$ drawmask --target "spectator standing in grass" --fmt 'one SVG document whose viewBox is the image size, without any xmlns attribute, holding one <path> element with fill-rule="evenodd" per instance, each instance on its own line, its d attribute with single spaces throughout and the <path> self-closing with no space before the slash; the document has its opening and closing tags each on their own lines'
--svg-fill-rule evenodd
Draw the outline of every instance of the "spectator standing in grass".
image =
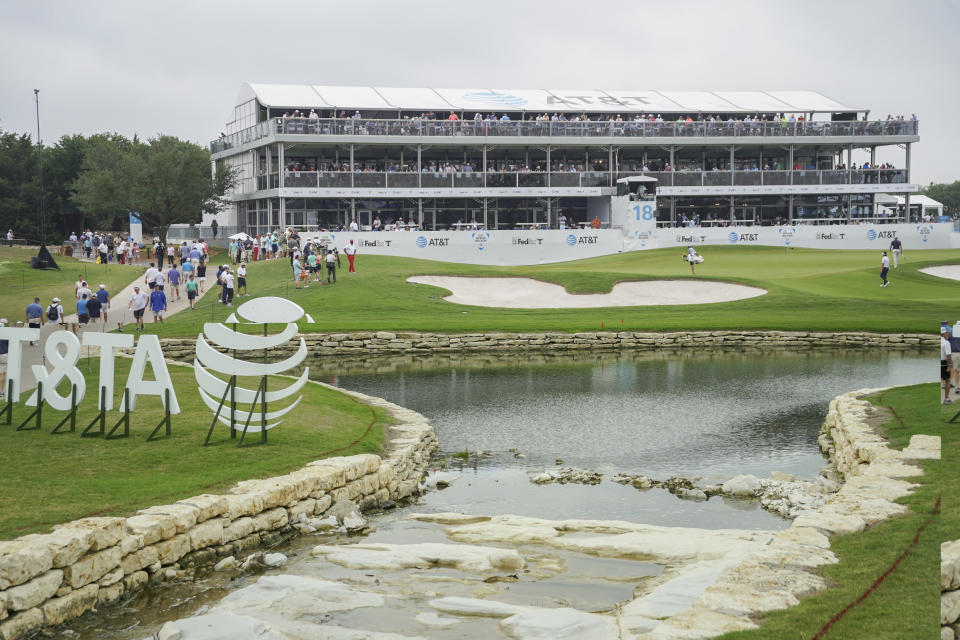
<svg viewBox="0 0 960 640">
<path fill-rule="evenodd" d="M 356 272 L 355 267 L 356 246 L 353 239 L 350 239 L 348 244 L 344 247 L 344 252 L 347 256 L 348 261 L 349 265 L 348 269 L 348 273 Z"/>
<path fill-rule="evenodd" d="M 100 303 L 101 314 L 102 314 L 104 323 L 108 322 L 108 312 L 110 305 L 110 296 L 104 284 L 100 284 L 98 290 L 95 295 Z"/>
<path fill-rule="evenodd" d="M 241 262 L 238 268 L 237 273 L 237 284 L 236 286 L 237 290 L 243 288 L 243 294 L 245 297 L 249 297 L 247 289 L 247 282 L 246 280 L 247 272 L 245 263 Z"/>
<path fill-rule="evenodd" d="M 14 243 L 14 234 L 12 229 L 9 229 L 6 236 L 7 237 L 8 247 L 12 247 Z"/>
<path fill-rule="evenodd" d="M 302 274 L 302 266 L 298 256 L 293 256 L 292 260 L 292 264 L 293 276 L 295 285 L 295 289 L 300 289 L 300 282 Z"/>
<path fill-rule="evenodd" d="M 331 277 L 332 279 L 332 283 L 336 283 L 336 270 L 337 266 L 336 261 L 336 257 L 333 251 L 330 251 L 326 253 L 325 259 L 327 274 L 327 284 L 331 283 Z"/>
<path fill-rule="evenodd" d="M 39 304 L 40 300 L 40 297 L 35 297 L 33 302 L 26 307 L 25 314 L 28 328 L 40 329 L 45 321 L 45 316 L 43 307 Z M 31 341 L 31 346 L 35 346 L 40 343 L 36 341 Z"/>
<path fill-rule="evenodd" d="M 153 291 L 150 296 L 150 307 L 153 313 L 154 323 L 158 322 L 162 323 L 163 319 L 163 314 L 167 308 L 167 301 L 166 296 L 161 287 Z"/>
<path fill-rule="evenodd" d="M 882 252 L 881 267 L 881 272 L 880 276 L 882 280 L 881 287 L 887 287 L 890 283 L 887 278 L 890 266 L 890 261 L 886 251 Z"/>
<path fill-rule="evenodd" d="M 180 295 L 179 288 L 182 277 L 181 273 L 175 264 L 172 265 L 167 274 L 167 279 L 170 285 L 171 294 L 176 294 L 176 300 L 180 300 Z"/>
<path fill-rule="evenodd" d="M 942 404 L 950 404 L 952 401 L 949 396 L 950 392 L 950 383 L 952 371 L 951 362 L 952 351 L 949 339 L 950 337 L 950 330 L 949 326 L 941 326 L 940 330 L 941 336 L 941 345 L 940 354 L 942 397 Z"/>
<path fill-rule="evenodd" d="M 187 277 L 185 284 L 188 300 L 190 310 L 194 310 L 195 301 L 198 294 L 198 282 L 193 274 L 191 272 Z"/>
<path fill-rule="evenodd" d="M 222 273 L 223 289 L 223 303 L 228 306 L 232 306 L 232 302 L 234 297 L 234 283 L 235 285 L 234 276 L 232 270 L 228 269 Z"/>
<path fill-rule="evenodd" d="M 7 390 L 7 370 L 8 362 L 9 340 L 0 340 L 0 398 L 5 398 Z M 7 318 L 0 318 L 0 327 L 6 326 L 7 322 Z"/>
</svg>

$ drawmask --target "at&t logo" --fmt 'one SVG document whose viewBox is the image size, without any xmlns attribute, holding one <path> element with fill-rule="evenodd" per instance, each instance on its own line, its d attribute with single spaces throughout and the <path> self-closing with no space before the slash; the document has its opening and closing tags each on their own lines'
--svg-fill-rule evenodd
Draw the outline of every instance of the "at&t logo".
<svg viewBox="0 0 960 640">
<path fill-rule="evenodd" d="M 729 242 L 731 243 L 735 243 L 738 241 L 739 237 L 738 233 L 734 232 L 730 232 L 728 235 Z"/>
<path fill-rule="evenodd" d="M 426 237 L 422 236 L 418 236 L 416 239 L 416 243 L 417 247 L 421 248 L 425 248 L 428 244 L 428 241 Z"/>
<path fill-rule="evenodd" d="M 576 246 L 577 244 L 577 238 L 574 234 L 569 234 L 566 238 L 566 243 L 570 246 Z"/>
<path fill-rule="evenodd" d="M 877 237 L 877 232 L 873 229 L 869 229 L 866 234 L 868 240 L 870 241 L 874 241 Z"/>
</svg>

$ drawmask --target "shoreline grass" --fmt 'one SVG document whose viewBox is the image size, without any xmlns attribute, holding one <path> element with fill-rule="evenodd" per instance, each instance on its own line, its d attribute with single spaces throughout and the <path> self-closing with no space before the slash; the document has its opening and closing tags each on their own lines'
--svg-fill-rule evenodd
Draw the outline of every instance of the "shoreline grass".
<svg viewBox="0 0 960 640">
<path fill-rule="evenodd" d="M 148 443 L 145 439 L 164 414 L 159 398 L 140 397 L 131 418 L 130 438 L 106 441 L 102 438 L 81 438 L 79 434 L 96 413 L 96 381 L 98 361 L 81 360 L 78 367 L 87 374 L 88 392 L 78 411 L 77 433 L 49 434 L 65 413 L 45 409 L 41 431 L 14 431 L 32 409 L 17 403 L 12 426 L 0 425 L 0 454 L 4 491 L 0 493 L 0 540 L 47 530 L 52 525 L 91 515 L 124 516 L 138 509 L 183 499 L 200 493 L 221 493 L 240 480 L 279 475 L 331 454 L 379 453 L 384 443 L 384 427 L 392 422 L 387 413 L 339 392 L 310 382 L 297 409 L 286 417 L 284 423 L 270 431 L 267 444 L 238 448 L 230 438 L 228 426 L 217 425 L 208 447 L 202 446 L 213 415 L 196 394 L 192 367 L 169 366 L 182 413 L 172 417 L 172 437 Z M 131 360 L 117 358 L 115 405 L 117 408 Z M 116 410 L 108 412 L 108 430 L 122 415 Z M 278 378 L 272 384 L 284 387 L 291 380 Z M 258 380 L 251 385 L 241 377 L 240 383 L 255 389 Z M 246 439 L 258 443 L 259 433 Z"/>
<path fill-rule="evenodd" d="M 840 560 L 838 564 L 822 567 L 821 573 L 832 587 L 801 600 L 800 605 L 787 610 L 772 612 L 761 617 L 759 630 L 730 633 L 719 637 L 723 640 L 748 640 L 774 638 L 781 640 L 809 640 L 835 615 L 869 589 L 911 543 L 921 525 L 933 518 L 902 562 L 863 602 L 853 608 L 830 628 L 826 636 L 829 640 L 891 638 L 902 640 L 924 640 L 938 636 L 940 603 L 939 580 L 941 524 L 949 519 L 933 513 L 939 495 L 955 495 L 960 486 L 960 476 L 945 472 L 939 460 L 920 460 L 924 475 L 906 479 L 919 485 L 912 494 L 896 501 L 911 508 L 906 515 L 889 519 L 860 532 L 831 539 L 831 548 Z M 886 390 L 868 398 L 872 403 L 892 410 L 889 418 L 880 428 L 896 449 L 907 446 L 911 434 L 941 435 L 944 430 L 936 408 L 938 385 L 930 383 Z M 945 440 L 943 451 L 948 452 Z"/>
</svg>

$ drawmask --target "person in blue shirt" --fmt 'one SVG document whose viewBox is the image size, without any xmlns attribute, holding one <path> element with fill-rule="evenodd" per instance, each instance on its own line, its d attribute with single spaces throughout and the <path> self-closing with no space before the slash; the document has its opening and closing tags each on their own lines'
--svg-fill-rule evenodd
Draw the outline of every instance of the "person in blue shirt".
<svg viewBox="0 0 960 640">
<path fill-rule="evenodd" d="M 166 311 L 167 305 L 167 300 L 163 291 L 155 289 L 150 295 L 149 304 L 154 316 L 154 322 L 158 322 L 162 323 L 163 319 L 162 314 Z"/>
<path fill-rule="evenodd" d="M 100 303 L 100 311 L 102 315 L 104 324 L 106 324 L 108 320 L 108 311 L 110 304 L 110 296 L 104 284 L 100 284 L 95 296 Z"/>
<path fill-rule="evenodd" d="M 45 323 L 45 315 L 44 308 L 39 304 L 40 298 L 35 296 L 34 302 L 26 307 L 25 315 L 28 327 L 39 329 Z M 32 341 L 29 343 L 33 346 L 37 346 L 40 341 Z"/>
</svg>

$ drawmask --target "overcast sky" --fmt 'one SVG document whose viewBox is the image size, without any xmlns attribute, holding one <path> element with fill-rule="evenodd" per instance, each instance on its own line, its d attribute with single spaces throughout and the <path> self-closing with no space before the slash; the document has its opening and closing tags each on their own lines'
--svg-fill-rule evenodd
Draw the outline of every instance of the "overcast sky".
<svg viewBox="0 0 960 640">
<path fill-rule="evenodd" d="M 36 134 L 34 89 L 40 89 L 41 135 L 48 146 L 66 134 L 111 131 L 148 138 L 162 132 L 206 144 L 221 132 L 243 82 L 346 85 L 674 90 L 813 90 L 877 116 L 918 114 L 922 141 L 913 148 L 913 183 L 951 182 L 960 178 L 956 149 L 960 146 L 960 49 L 955 40 L 960 21 L 960 0 L 753 2 L 554 0 L 549 2 L 485 0 L 463 2 L 339 1 L 262 2 L 205 0 L 152 2 L 47 0 L 43 2 L 4 2 L 0 8 L 0 130 Z M 895 149 L 879 157 L 903 166 L 903 151 Z"/>
</svg>

